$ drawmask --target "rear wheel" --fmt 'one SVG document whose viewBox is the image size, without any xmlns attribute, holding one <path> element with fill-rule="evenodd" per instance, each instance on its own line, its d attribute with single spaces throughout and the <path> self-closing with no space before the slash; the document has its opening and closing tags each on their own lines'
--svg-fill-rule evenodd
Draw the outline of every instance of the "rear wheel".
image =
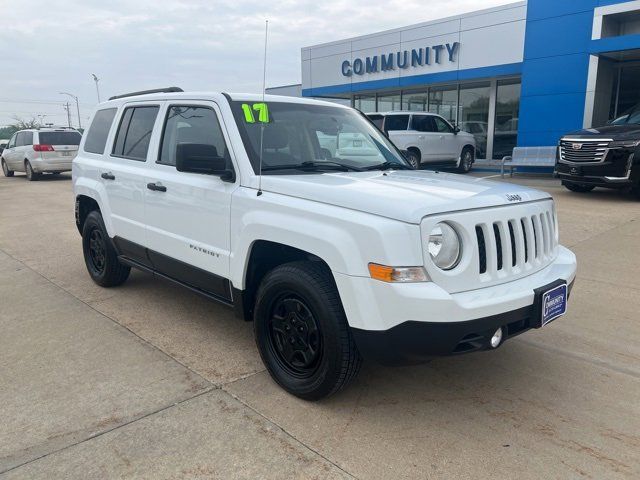
<svg viewBox="0 0 640 480">
<path fill-rule="evenodd" d="M 472 168 L 474 161 L 474 150 L 470 147 L 465 147 L 462 151 L 460 159 L 460 163 L 457 169 L 458 173 L 468 173 Z"/>
<path fill-rule="evenodd" d="M 123 264 L 118 260 L 117 253 L 108 236 L 101 214 L 97 211 L 91 211 L 84 222 L 82 233 L 83 252 L 86 266 L 89 273 L 93 281 L 99 285 L 105 287 L 110 287 L 117 286 L 125 282 L 130 273 L 130 267 Z"/>
<path fill-rule="evenodd" d="M 35 181 L 39 179 L 40 175 L 39 173 L 34 172 L 32 167 L 29 161 L 25 159 L 25 170 L 26 176 L 29 181 Z"/>
<path fill-rule="evenodd" d="M 263 280 L 258 291 L 254 316 L 254 334 L 261 357 L 273 379 L 288 392 L 306 400 L 316 400 L 333 394 L 348 384 L 358 372 L 361 364 L 361 358 L 350 332 L 336 286 L 330 272 L 326 266 L 317 262 L 294 262 L 274 268 Z"/>
<path fill-rule="evenodd" d="M 3 173 L 5 177 L 13 177 L 14 175 L 14 171 L 10 170 L 4 159 L 1 160 L 3 161 L 1 161 Z"/>
<path fill-rule="evenodd" d="M 569 190 L 573 192 L 582 193 L 587 193 L 591 191 L 596 187 L 592 185 L 574 183 L 570 182 L 563 182 L 562 184 Z"/>
<path fill-rule="evenodd" d="M 421 161 L 420 156 L 420 155 L 417 151 L 413 150 L 409 150 L 408 152 L 407 150 L 406 158 L 409 163 L 414 169 L 418 169 L 420 166 Z"/>
</svg>

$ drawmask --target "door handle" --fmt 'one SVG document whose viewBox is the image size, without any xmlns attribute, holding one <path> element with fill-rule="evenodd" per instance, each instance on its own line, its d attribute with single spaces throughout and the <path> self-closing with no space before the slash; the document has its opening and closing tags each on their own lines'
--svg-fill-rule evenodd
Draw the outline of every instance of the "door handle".
<svg viewBox="0 0 640 480">
<path fill-rule="evenodd" d="M 153 191 L 166 192 L 167 190 L 167 188 L 159 183 L 148 183 L 147 186 L 148 189 Z"/>
<path fill-rule="evenodd" d="M 106 173 L 102 173 L 100 177 L 106 180 L 115 180 L 115 176 L 110 172 Z"/>
<path fill-rule="evenodd" d="M 420 135 L 418 138 L 421 140 L 422 140 L 426 137 L 424 135 Z"/>
</svg>

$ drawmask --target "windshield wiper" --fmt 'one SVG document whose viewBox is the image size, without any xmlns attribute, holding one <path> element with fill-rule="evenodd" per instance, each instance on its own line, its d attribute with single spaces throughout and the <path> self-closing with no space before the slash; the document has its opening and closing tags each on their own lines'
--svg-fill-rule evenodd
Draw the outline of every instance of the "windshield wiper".
<svg viewBox="0 0 640 480">
<path fill-rule="evenodd" d="M 382 170 L 382 171 L 391 169 L 412 170 L 414 169 L 408 165 L 403 164 L 398 162 L 385 161 L 385 162 L 380 164 L 369 167 L 365 170 Z"/>
<path fill-rule="evenodd" d="M 273 165 L 267 166 L 263 166 L 262 171 L 285 170 L 292 170 L 314 171 L 325 170 L 350 171 L 364 171 L 364 169 L 332 161 L 307 161 L 299 164 Z"/>
</svg>

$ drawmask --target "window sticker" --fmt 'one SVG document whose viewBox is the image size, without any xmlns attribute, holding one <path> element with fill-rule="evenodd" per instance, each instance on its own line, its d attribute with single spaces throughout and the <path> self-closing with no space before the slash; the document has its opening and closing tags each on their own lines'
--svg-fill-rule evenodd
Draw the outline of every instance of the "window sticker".
<svg viewBox="0 0 640 480">
<path fill-rule="evenodd" d="M 269 123 L 269 116 L 268 107 L 266 103 L 256 103 L 252 105 L 245 103 L 241 105 L 242 107 L 246 123 L 256 123 L 254 112 L 258 112 L 258 122 L 263 123 Z"/>
</svg>

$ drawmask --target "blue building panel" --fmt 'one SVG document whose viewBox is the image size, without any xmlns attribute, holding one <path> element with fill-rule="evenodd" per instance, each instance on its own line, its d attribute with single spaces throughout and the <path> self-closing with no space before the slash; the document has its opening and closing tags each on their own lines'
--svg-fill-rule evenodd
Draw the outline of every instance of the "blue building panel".
<svg viewBox="0 0 640 480">
<path fill-rule="evenodd" d="M 523 78 L 526 78 L 526 89 L 525 96 L 534 96 L 585 92 L 587 81 L 586 74 L 589 64 L 589 57 L 581 53 L 568 55 L 532 59 L 528 60 L 523 64 L 522 71 Z"/>
</svg>

